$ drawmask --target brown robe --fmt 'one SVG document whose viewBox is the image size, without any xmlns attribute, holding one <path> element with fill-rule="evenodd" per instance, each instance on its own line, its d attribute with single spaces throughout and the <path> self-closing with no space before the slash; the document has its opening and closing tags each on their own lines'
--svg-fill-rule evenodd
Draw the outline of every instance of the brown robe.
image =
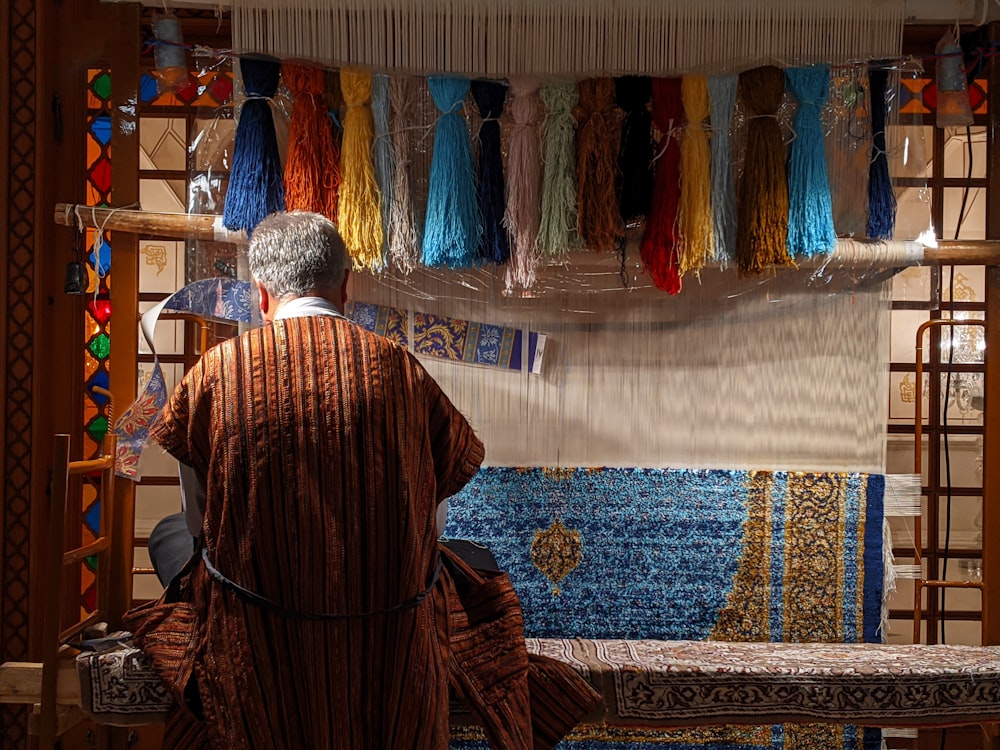
<svg viewBox="0 0 1000 750">
<path fill-rule="evenodd" d="M 435 514 L 437 503 L 460 489 L 479 468 L 484 448 L 466 421 L 413 356 L 400 347 L 343 319 L 318 316 L 281 320 L 223 343 L 206 353 L 179 385 L 151 432 L 151 437 L 197 473 L 207 491 L 203 539 L 209 561 L 225 577 L 274 604 L 272 608 L 249 602 L 207 574 L 204 563 L 196 560 L 174 596 L 181 606 L 162 602 L 129 618 L 142 645 L 179 698 L 196 685 L 212 748 L 317 748 L 429 750 L 447 747 L 449 666 L 444 591 L 398 610 L 432 585 L 439 560 Z M 321 620 L 288 617 L 288 612 L 339 616 Z"/>
</svg>

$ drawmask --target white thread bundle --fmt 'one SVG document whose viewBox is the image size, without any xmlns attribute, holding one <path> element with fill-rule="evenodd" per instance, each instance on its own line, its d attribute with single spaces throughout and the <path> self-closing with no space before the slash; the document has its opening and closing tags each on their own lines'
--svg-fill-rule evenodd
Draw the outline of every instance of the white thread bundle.
<svg viewBox="0 0 1000 750">
<path fill-rule="evenodd" d="M 343 0 L 232 0 L 233 45 L 235 53 L 266 53 L 282 59 L 310 60 L 332 67 L 347 65 L 498 78 L 522 75 L 604 75 L 629 73 L 659 76 L 747 68 L 779 60 L 786 66 L 823 60 L 837 65 L 851 60 L 899 56 L 905 0 L 841 0 L 837 3 L 772 0 L 737 2 L 730 0 L 617 0 L 499 0 L 487 4 L 476 0 L 378 0 L 366 3 Z"/>
<path fill-rule="evenodd" d="M 736 200 L 730 132 L 736 101 L 738 76 L 734 75 L 710 76 L 708 82 L 712 136 L 710 142 L 711 158 L 711 198 L 714 245 L 714 260 L 724 264 L 729 260 L 735 258 L 737 222 L 735 207 Z"/>
<path fill-rule="evenodd" d="M 914 474 L 890 474 L 885 476 L 884 513 L 885 517 L 915 517 L 921 515 L 921 476 Z"/>
<path fill-rule="evenodd" d="M 506 283 L 508 290 L 516 288 L 527 289 L 534 283 L 537 260 L 535 245 L 539 234 L 541 177 L 540 150 L 538 127 L 541 105 L 538 95 L 538 81 L 530 78 L 515 78 L 510 81 L 511 98 L 509 108 L 514 121 L 509 140 L 506 182 L 506 208 L 504 224 L 510 234 L 512 242 L 510 261 L 507 268 Z"/>
<path fill-rule="evenodd" d="M 380 192 L 380 213 L 383 231 L 382 254 L 382 266 L 384 268 L 389 257 L 389 218 L 392 201 L 392 189 L 395 178 L 395 164 L 393 158 L 392 145 L 389 140 L 389 124 L 390 112 L 388 75 L 376 74 L 372 80 L 372 112 L 374 128 L 374 138 L 372 153 L 376 181 Z"/>
</svg>

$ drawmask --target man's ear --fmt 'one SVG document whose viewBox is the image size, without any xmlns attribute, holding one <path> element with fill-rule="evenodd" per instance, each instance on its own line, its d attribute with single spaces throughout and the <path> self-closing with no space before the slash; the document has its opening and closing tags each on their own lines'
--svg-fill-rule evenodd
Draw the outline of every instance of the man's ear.
<svg viewBox="0 0 1000 750">
<path fill-rule="evenodd" d="M 270 307 L 271 301 L 270 295 L 264 285 L 260 281 L 254 280 L 254 284 L 257 290 L 258 296 L 258 304 L 263 319 L 267 321 L 267 315 Z"/>
<path fill-rule="evenodd" d="M 347 291 L 348 287 L 348 282 L 350 273 L 350 269 L 345 269 L 344 273 L 344 277 L 340 289 L 341 305 L 345 307 L 348 297 Z"/>
</svg>

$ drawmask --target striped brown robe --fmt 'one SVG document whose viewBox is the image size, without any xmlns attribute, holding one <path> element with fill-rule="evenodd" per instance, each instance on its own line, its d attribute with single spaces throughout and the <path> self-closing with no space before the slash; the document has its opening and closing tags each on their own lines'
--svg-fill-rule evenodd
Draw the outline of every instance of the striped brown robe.
<svg viewBox="0 0 1000 750">
<path fill-rule="evenodd" d="M 484 449 L 467 422 L 417 361 L 402 348 L 343 319 L 317 316 L 282 320 L 244 334 L 210 350 L 184 378 L 151 431 L 151 437 L 198 473 L 207 492 L 203 538 L 209 561 L 226 577 L 286 610 L 351 616 L 323 621 L 296 619 L 247 601 L 206 574 L 204 564 L 197 561 L 184 581 L 183 610 L 171 610 L 164 621 L 183 615 L 195 623 L 190 636 L 179 637 L 149 613 L 136 618 L 137 642 L 173 677 L 179 695 L 193 674 L 212 748 L 341 748 L 353 750 L 413 750 L 446 748 L 448 735 L 448 661 L 446 597 L 442 586 L 416 606 L 385 614 L 429 587 L 438 561 L 435 516 L 437 503 L 460 489 L 480 466 Z"/>
</svg>

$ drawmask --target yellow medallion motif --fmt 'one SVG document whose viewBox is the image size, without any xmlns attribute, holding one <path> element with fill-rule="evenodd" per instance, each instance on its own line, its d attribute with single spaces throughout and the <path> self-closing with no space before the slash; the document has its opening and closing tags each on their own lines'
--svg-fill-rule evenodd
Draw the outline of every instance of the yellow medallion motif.
<svg viewBox="0 0 1000 750">
<path fill-rule="evenodd" d="M 534 565 L 554 584 L 552 591 L 553 595 L 558 595 L 562 592 L 559 583 L 563 578 L 579 565 L 582 559 L 582 538 L 579 531 L 565 528 L 560 519 L 556 519 L 547 530 L 536 529 L 531 547 L 531 558 Z"/>
<path fill-rule="evenodd" d="M 915 401 L 916 387 L 914 383 L 910 380 L 910 376 L 907 372 L 899 385 L 900 395 L 900 400 L 904 403 L 911 403 Z"/>
<path fill-rule="evenodd" d="M 154 265 L 157 269 L 157 275 L 159 275 L 165 270 L 167 263 L 167 254 L 166 247 L 162 245 L 145 245 L 140 252 L 146 257 L 146 265 Z"/>
</svg>

